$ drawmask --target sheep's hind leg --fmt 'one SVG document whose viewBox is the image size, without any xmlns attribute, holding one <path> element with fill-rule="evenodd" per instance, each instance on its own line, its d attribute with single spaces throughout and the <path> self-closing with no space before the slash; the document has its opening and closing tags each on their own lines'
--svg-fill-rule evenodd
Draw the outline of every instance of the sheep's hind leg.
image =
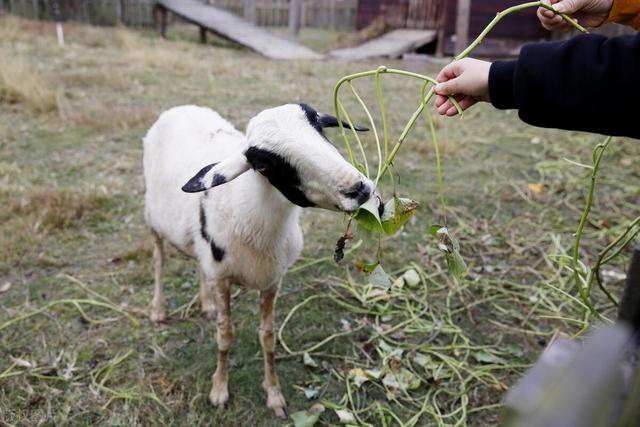
<svg viewBox="0 0 640 427">
<path fill-rule="evenodd" d="M 285 408 L 286 403 L 281 391 L 275 368 L 275 359 L 274 355 L 275 347 L 275 334 L 274 309 L 277 292 L 277 288 L 272 289 L 260 292 L 260 312 L 261 316 L 260 323 L 259 335 L 264 357 L 264 378 L 263 387 L 267 394 L 267 406 L 274 411 L 275 415 L 282 418 L 286 417 Z"/>
<path fill-rule="evenodd" d="M 208 281 L 201 267 L 198 265 L 197 272 L 198 270 L 199 290 L 199 296 L 201 308 L 201 312 L 203 316 L 210 320 L 216 320 L 216 311 L 215 300 L 213 292 L 214 282 Z"/>
<path fill-rule="evenodd" d="M 165 255 L 164 241 L 160 235 L 152 228 L 151 233 L 154 239 L 154 250 L 153 254 L 154 262 L 154 295 L 151 304 L 151 308 L 150 319 L 154 322 L 162 322 L 166 319 L 165 304 L 166 304 L 163 292 L 163 284 L 162 284 Z"/>
<path fill-rule="evenodd" d="M 220 280 L 215 283 L 213 287 L 213 293 L 217 310 L 217 332 L 216 336 L 218 348 L 218 359 L 216 371 L 212 377 L 212 386 L 209 397 L 210 402 L 215 406 L 222 410 L 229 397 L 228 388 L 228 375 L 227 362 L 229 349 L 233 336 L 232 325 L 230 315 L 230 283 L 226 280 Z"/>
</svg>

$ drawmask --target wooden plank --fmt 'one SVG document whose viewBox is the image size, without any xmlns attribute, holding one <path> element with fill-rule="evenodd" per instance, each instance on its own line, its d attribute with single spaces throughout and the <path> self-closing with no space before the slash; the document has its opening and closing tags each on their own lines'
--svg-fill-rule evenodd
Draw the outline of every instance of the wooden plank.
<svg viewBox="0 0 640 427">
<path fill-rule="evenodd" d="M 265 56 L 275 59 L 322 59 L 321 55 L 297 43 L 271 33 L 252 24 L 234 14 L 215 7 L 203 4 L 195 0 L 159 0 L 158 5 L 194 24 L 201 26 L 218 35 L 248 47 Z"/>
<path fill-rule="evenodd" d="M 354 60 L 377 57 L 400 58 L 404 53 L 414 51 L 420 47 L 435 40 L 436 34 L 436 30 L 424 30 L 398 29 L 387 33 L 382 36 L 366 42 L 361 45 L 352 48 L 338 49 L 330 52 L 331 55 L 340 58 Z"/>
</svg>

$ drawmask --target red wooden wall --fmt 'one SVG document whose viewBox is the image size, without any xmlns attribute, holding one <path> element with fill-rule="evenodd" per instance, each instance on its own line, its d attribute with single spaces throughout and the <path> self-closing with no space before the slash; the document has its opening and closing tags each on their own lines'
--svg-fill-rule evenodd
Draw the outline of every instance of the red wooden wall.
<svg viewBox="0 0 640 427">
<path fill-rule="evenodd" d="M 456 0 L 359 0 L 356 24 L 358 29 L 365 27 L 379 15 L 384 15 L 390 25 L 400 28 L 436 28 L 438 20 L 433 14 L 441 15 L 446 7 L 446 35 L 455 34 Z M 529 40 L 534 40 L 548 37 L 549 33 L 542 28 L 535 15 L 535 9 L 530 9 L 506 18 L 494 28 L 490 37 Z M 493 18 L 497 12 L 514 5 L 522 3 L 523 0 L 472 0 L 471 5 L 469 36 L 476 37 Z"/>
</svg>

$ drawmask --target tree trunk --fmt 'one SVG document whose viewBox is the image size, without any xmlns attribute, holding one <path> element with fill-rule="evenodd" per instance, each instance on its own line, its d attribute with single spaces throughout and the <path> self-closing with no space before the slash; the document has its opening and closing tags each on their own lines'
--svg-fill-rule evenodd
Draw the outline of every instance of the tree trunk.
<svg viewBox="0 0 640 427">
<path fill-rule="evenodd" d="M 457 54 L 463 51 L 464 48 L 468 45 L 468 41 L 470 6 L 471 0 L 457 0 L 456 34 L 455 53 Z"/>
</svg>

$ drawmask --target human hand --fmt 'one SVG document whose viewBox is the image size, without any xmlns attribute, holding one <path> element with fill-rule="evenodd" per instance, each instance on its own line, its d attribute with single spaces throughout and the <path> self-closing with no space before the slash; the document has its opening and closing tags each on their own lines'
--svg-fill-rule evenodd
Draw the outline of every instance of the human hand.
<svg viewBox="0 0 640 427">
<path fill-rule="evenodd" d="M 544 3 L 552 5 L 557 12 L 564 13 L 578 21 L 581 25 L 589 27 L 597 27 L 603 24 L 608 16 L 614 0 L 542 0 Z M 562 31 L 567 31 L 574 28 L 559 15 L 540 6 L 537 11 L 537 15 L 543 27 L 551 31 L 557 30 Z"/>
<path fill-rule="evenodd" d="M 488 80 L 491 63 L 484 61 L 468 58 L 450 63 L 442 69 L 436 78 L 438 84 L 435 88 L 435 92 L 437 96 L 435 103 L 438 113 L 442 115 L 453 116 L 457 114 L 457 110 L 447 96 L 453 96 L 459 104 L 462 110 L 465 110 L 479 101 L 490 101 L 489 94 Z"/>
</svg>

